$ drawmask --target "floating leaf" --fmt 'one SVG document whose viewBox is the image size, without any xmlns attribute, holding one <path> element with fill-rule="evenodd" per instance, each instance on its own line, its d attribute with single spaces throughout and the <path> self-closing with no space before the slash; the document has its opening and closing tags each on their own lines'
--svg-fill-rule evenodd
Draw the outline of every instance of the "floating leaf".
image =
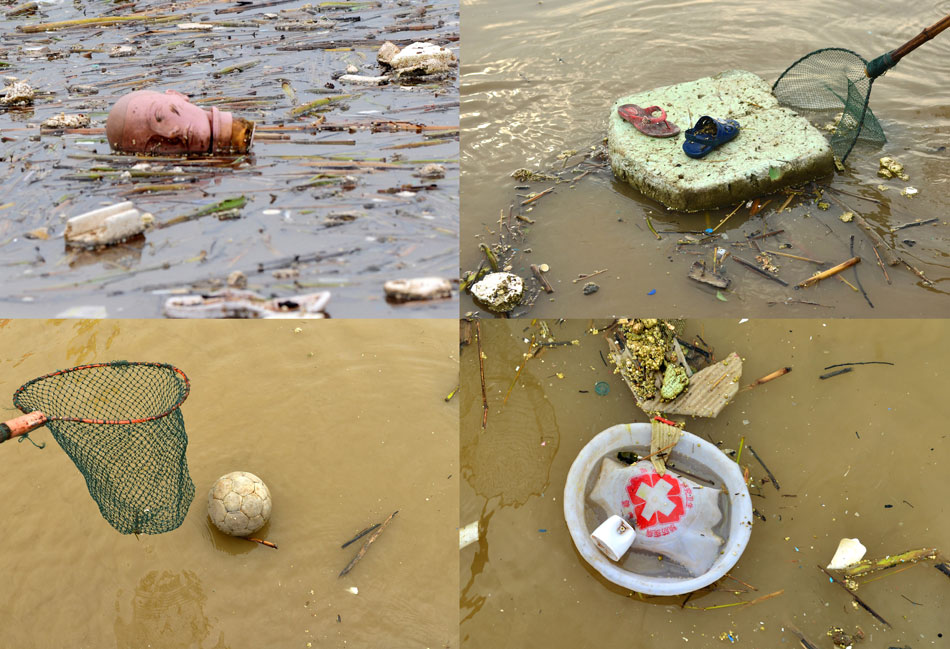
<svg viewBox="0 0 950 649">
<path fill-rule="evenodd" d="M 717 299 L 724 302 L 727 302 L 728 300 L 722 293 L 721 291 L 717 291 L 716 294 Z"/>
<path fill-rule="evenodd" d="M 774 181 L 779 179 L 781 175 L 780 171 L 778 168 L 770 166 L 769 171 L 769 175 L 770 179 Z"/>
</svg>

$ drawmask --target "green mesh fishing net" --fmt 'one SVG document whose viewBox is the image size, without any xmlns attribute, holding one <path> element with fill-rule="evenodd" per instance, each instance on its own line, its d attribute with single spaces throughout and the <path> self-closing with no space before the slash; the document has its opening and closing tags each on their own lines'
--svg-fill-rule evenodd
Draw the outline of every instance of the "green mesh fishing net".
<svg viewBox="0 0 950 649">
<path fill-rule="evenodd" d="M 156 534 L 170 531 L 180 526 L 194 497 L 195 488 L 189 474 L 186 459 L 187 437 L 180 407 L 190 391 L 188 379 L 182 371 L 170 365 L 158 363 L 115 361 L 108 363 L 90 364 L 56 372 L 31 380 L 16 391 L 13 398 L 14 405 L 25 413 L 40 411 L 47 417 L 46 426 L 83 475 L 90 494 L 98 505 L 102 515 L 119 533 Z"/>
<path fill-rule="evenodd" d="M 811 53 L 792 64 L 775 82 L 772 91 L 781 104 L 803 112 L 833 111 L 841 114 L 836 124 L 830 143 L 835 156 L 843 163 L 859 139 L 881 146 L 886 140 L 883 129 L 869 107 L 871 88 L 874 80 L 890 67 L 883 56 L 870 63 L 854 52 L 840 48 L 825 48 Z"/>
</svg>

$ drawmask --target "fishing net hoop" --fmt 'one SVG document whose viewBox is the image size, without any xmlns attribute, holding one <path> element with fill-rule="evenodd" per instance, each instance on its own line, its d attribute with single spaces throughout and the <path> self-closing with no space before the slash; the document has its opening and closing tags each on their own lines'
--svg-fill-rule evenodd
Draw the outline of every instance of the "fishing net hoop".
<svg viewBox="0 0 950 649">
<path fill-rule="evenodd" d="M 194 498 L 195 488 L 188 471 L 186 452 L 188 441 L 180 408 L 190 393 L 190 383 L 183 371 L 167 363 L 113 361 L 88 364 L 54 372 L 28 381 L 15 391 L 13 401 L 17 408 L 37 420 L 30 428 L 46 425 L 60 446 L 83 476 L 88 490 L 104 519 L 122 534 L 157 534 L 173 530 L 181 525 Z"/>
<path fill-rule="evenodd" d="M 49 379 L 98 368 L 136 366 L 161 368 L 173 371 L 181 379 L 182 389 L 180 398 L 163 412 L 141 418 L 117 419 L 102 419 L 64 416 L 47 414 L 47 421 L 52 422 L 58 421 L 105 425 L 123 425 L 145 423 L 163 418 L 178 410 L 190 394 L 190 382 L 186 374 L 180 369 L 169 364 L 148 362 L 111 361 L 113 362 L 88 364 L 54 372 L 35 378 L 23 384 L 14 393 L 13 404 L 25 414 L 35 410 L 23 401 L 31 387 Z"/>
<path fill-rule="evenodd" d="M 888 53 L 870 62 L 854 51 L 843 48 L 831 47 L 813 51 L 803 56 L 790 65 L 778 78 L 772 87 L 772 92 L 781 104 L 807 110 L 831 110 L 841 108 L 842 116 L 837 124 L 830 143 L 835 156 L 843 163 L 850 154 L 859 138 L 882 144 L 887 140 L 878 121 L 869 107 L 870 96 L 874 80 L 895 64 Z M 847 87 L 837 92 L 828 85 L 820 86 L 819 77 L 836 73 L 846 79 Z M 788 73 L 812 62 L 816 69 L 799 71 L 806 80 L 796 79 Z M 844 72 L 844 57 L 852 57 L 854 61 L 854 78 Z M 821 71 L 823 57 L 830 59 L 825 65 L 826 71 Z M 857 89 L 860 83 L 866 83 L 866 89 Z M 840 57 L 839 61 L 833 61 L 833 57 Z M 837 101 L 830 101 L 833 96 Z"/>
</svg>

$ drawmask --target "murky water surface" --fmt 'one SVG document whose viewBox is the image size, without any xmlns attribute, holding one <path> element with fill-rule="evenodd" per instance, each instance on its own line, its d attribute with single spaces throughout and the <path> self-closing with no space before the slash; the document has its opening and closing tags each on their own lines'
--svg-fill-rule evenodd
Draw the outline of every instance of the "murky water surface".
<svg viewBox="0 0 950 649">
<path fill-rule="evenodd" d="M 946 218 L 950 181 L 950 79 L 942 62 L 950 58 L 950 38 L 945 32 L 912 53 L 875 83 L 870 103 L 890 139 L 882 149 L 862 146 L 849 157 L 847 171 L 818 182 L 845 193 L 825 192 L 826 211 L 817 208 L 814 197 L 798 196 L 780 213 L 787 196 L 780 193 L 752 217 L 745 206 L 716 232 L 722 237 L 703 245 L 677 245 L 689 233 L 715 227 L 733 208 L 692 214 L 671 212 L 615 179 L 609 169 L 579 162 L 606 137 L 607 110 L 619 96 L 738 69 L 749 70 L 771 83 L 800 56 L 825 46 L 845 47 L 869 59 L 895 48 L 950 11 L 947 1 L 931 0 L 899 12 L 888 2 L 720 2 L 687 1 L 674 3 L 550 0 L 535 3 L 471 0 L 463 3 L 463 222 L 460 263 L 464 272 L 483 261 L 478 243 L 503 244 L 517 250 L 508 261 L 515 273 L 531 278 L 530 264 L 548 264 L 554 293 L 537 297 L 532 316 L 578 316 L 623 314 L 639 304 L 653 313 L 702 317 L 710 314 L 821 317 L 947 314 L 950 288 L 950 228 Z M 854 255 L 863 258 L 856 271 L 873 309 L 858 290 L 854 269 L 842 274 L 854 288 L 835 278 L 810 289 L 793 290 L 817 268 L 812 262 L 772 254 L 786 288 L 727 259 L 725 271 L 733 284 L 718 297 L 715 289 L 686 278 L 692 262 L 703 258 L 710 266 L 715 245 L 752 261 L 757 253 L 746 237 L 783 231 L 755 241 L 762 248 L 832 264 L 851 258 L 850 237 L 854 234 Z M 926 283 L 905 266 L 887 267 L 889 282 L 880 269 L 869 241 L 860 229 L 837 218 L 848 209 L 864 216 L 884 240 L 933 284 Z M 574 183 L 518 182 L 509 176 L 516 168 L 558 172 L 566 181 L 588 173 Z M 883 180 L 876 175 L 883 154 L 904 162 L 910 181 Z M 936 223 L 892 231 L 895 226 L 935 217 Z M 555 191 L 524 207 L 519 203 L 552 186 Z M 586 281 L 596 282 L 601 289 L 591 296 L 581 293 Z M 914 199 L 900 195 L 908 184 L 920 190 Z M 576 277 L 606 270 L 591 280 L 575 281 Z M 463 298 L 463 312 L 473 308 L 469 298 Z M 559 160 L 566 150 L 582 154 Z M 649 231 L 648 216 L 661 239 Z M 535 223 L 517 220 L 520 213 Z"/>
<path fill-rule="evenodd" d="M 944 343 L 950 328 L 942 321 L 776 320 L 689 320 L 682 324 L 684 340 L 704 339 L 721 359 L 734 350 L 744 359 L 743 386 L 786 365 L 793 371 L 775 380 L 740 393 L 715 420 L 687 418 L 686 430 L 731 451 L 746 445 L 739 462 L 751 472 L 753 505 L 758 512 L 747 548 L 727 579 L 689 597 L 640 597 L 601 578 L 576 552 L 564 520 L 562 497 L 567 473 L 577 454 L 594 435 L 615 424 L 646 420 L 623 381 L 601 360 L 608 350 L 603 336 L 586 334 L 589 321 L 549 322 L 557 341 L 579 340 L 579 345 L 551 348 L 527 362 L 506 403 L 505 398 L 535 329 L 525 322 L 481 322 L 486 390 L 489 408 L 487 429 L 482 430 L 482 400 L 475 342 L 462 351 L 461 430 L 461 524 L 480 521 L 482 539 L 461 551 L 461 641 L 463 647 L 709 646 L 730 645 L 745 647 L 799 646 L 793 625 L 817 647 L 832 647 L 826 632 L 833 626 L 864 630 L 866 647 L 940 647 L 947 641 L 948 578 L 927 562 L 859 586 L 858 595 L 893 626 L 888 628 L 850 602 L 850 597 L 815 566 L 827 566 L 841 538 L 860 538 L 873 558 L 921 547 L 942 547 L 950 534 L 945 497 L 950 449 L 944 423 L 950 412 L 943 396 L 950 359 Z M 894 365 L 858 365 L 851 372 L 820 381 L 828 365 L 858 361 L 887 361 Z M 750 445 L 772 472 L 780 488 L 768 481 L 765 470 L 747 451 Z M 610 392 L 599 397 L 594 384 L 606 381 Z M 745 608 L 735 604 L 773 595 Z"/>
<path fill-rule="evenodd" d="M 0 579 L 7 602 L 0 612 L 0 646 L 26 648 L 50 646 L 208 648 L 262 646 L 369 647 L 457 647 L 457 553 L 458 467 L 457 404 L 443 401 L 458 379 L 455 321 L 323 322 L 295 325 L 269 322 L 61 321 L 0 321 L 0 419 L 13 417 L 12 391 L 31 378 L 81 363 L 113 359 L 153 360 L 175 364 L 189 375 L 193 391 L 181 409 L 189 438 L 188 463 L 198 493 L 181 528 L 156 536 L 121 536 L 103 520 L 78 471 L 45 428 L 31 434 L 34 440 L 48 444 L 44 450 L 11 441 L 0 445 L 4 477 L 11 490 L 0 506 L 7 551 L 0 560 Z M 273 494 L 273 517 L 256 536 L 278 543 L 278 551 L 220 534 L 207 519 L 207 492 L 218 477 L 236 469 L 259 474 Z M 382 521 L 396 509 L 399 513 L 347 577 L 337 578 L 361 545 L 339 546 L 365 527 Z"/>
<path fill-rule="evenodd" d="M 458 3 L 452 0 L 413 5 L 404 2 L 274 3 L 266 6 L 200 1 L 184 3 L 140 2 L 113 7 L 101 4 L 40 2 L 41 15 L 0 18 L 2 74 L 25 80 L 39 93 L 32 109 L 0 110 L 0 184 L 0 272 L 5 316 L 54 316 L 78 306 L 104 307 L 109 317 L 158 316 L 168 295 L 218 288 L 235 269 L 247 274 L 249 287 L 271 297 L 330 289 L 334 295 L 328 310 L 332 316 L 434 317 L 457 314 L 454 300 L 403 309 L 386 304 L 382 284 L 391 279 L 433 275 L 451 277 L 457 272 L 458 202 L 458 70 L 443 79 L 370 87 L 333 80 L 353 64 L 366 76 L 380 75 L 375 53 L 386 39 L 403 46 L 419 39 L 458 49 Z M 213 166 L 207 159 L 112 157 L 102 130 L 109 109 L 119 96 L 136 89 L 179 90 L 205 109 L 215 106 L 257 123 L 257 135 L 250 155 L 226 157 Z M 213 215 L 147 232 L 145 237 L 99 252 L 65 250 L 62 235 L 66 219 L 107 204 L 129 199 L 161 223 L 240 195 L 248 200 L 235 219 L 219 220 Z M 112 17 L 147 11 L 159 19 L 27 34 L 16 28 L 43 22 Z M 39 123 L 60 112 L 89 114 L 93 131 L 61 134 L 40 133 Z M 329 18 L 334 26 L 307 31 L 278 31 L 278 24 Z M 418 174 L 429 161 L 444 166 L 444 179 L 421 178 Z M 336 97 L 321 109 L 294 116 L 291 111 L 316 100 Z M 108 53 L 119 44 L 136 48 L 133 56 L 112 59 Z M 192 31 L 178 25 L 198 22 L 215 24 L 211 31 Z M 46 227 L 49 239 L 28 239 L 26 234 Z M 84 95 L 76 86 L 91 86 L 98 94 Z M 151 162 L 149 169 L 132 169 L 141 162 Z"/>
</svg>

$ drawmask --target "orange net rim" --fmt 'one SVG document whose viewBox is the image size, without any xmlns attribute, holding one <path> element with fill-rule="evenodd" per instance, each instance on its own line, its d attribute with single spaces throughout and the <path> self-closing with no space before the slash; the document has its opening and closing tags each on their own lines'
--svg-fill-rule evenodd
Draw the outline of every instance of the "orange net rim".
<svg viewBox="0 0 950 649">
<path fill-rule="evenodd" d="M 179 409 L 190 393 L 190 382 L 186 374 L 178 368 L 167 363 L 145 362 L 113 361 L 109 362 L 86 364 L 50 373 L 33 379 L 22 385 L 14 392 L 13 399 L 14 405 L 24 413 L 31 412 L 29 408 L 23 407 L 18 400 L 19 396 L 29 387 L 46 379 L 70 373 L 105 367 L 117 367 L 135 366 L 152 367 L 172 370 L 182 382 L 184 389 L 180 399 L 164 412 L 144 418 L 117 420 L 108 420 L 76 417 L 54 416 L 47 416 L 46 421 L 78 422 L 90 424 L 113 425 L 127 425 L 144 423 L 164 418 Z"/>
</svg>

